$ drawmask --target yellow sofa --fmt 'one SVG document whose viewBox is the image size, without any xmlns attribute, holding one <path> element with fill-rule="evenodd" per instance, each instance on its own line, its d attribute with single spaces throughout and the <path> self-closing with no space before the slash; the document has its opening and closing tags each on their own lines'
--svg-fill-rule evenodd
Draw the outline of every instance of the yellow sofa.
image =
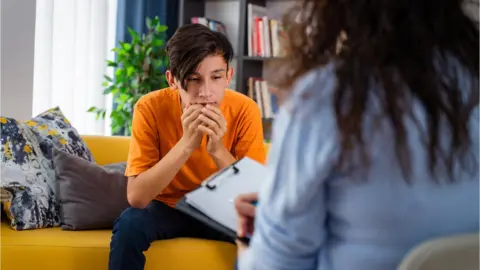
<svg viewBox="0 0 480 270">
<path fill-rule="evenodd" d="M 108 269 L 108 259 L 111 230 L 79 231 L 63 231 L 59 228 L 54 228 L 25 231 L 18 231 L 12 230 L 7 222 L 3 220 L 1 227 L 1 270 L 8 270 L 101 270 Z M 170 240 L 154 242 L 146 253 L 147 261 L 145 269 L 150 270 L 181 270 L 192 269 L 229 270 L 233 268 L 236 252 L 235 246 L 228 243 L 196 239 L 183 238 Z M 100 164 L 104 164 L 125 161 L 127 157 L 129 145 L 129 137 L 122 137 L 84 136 L 85 141 L 93 153 L 96 161 Z"/>
</svg>

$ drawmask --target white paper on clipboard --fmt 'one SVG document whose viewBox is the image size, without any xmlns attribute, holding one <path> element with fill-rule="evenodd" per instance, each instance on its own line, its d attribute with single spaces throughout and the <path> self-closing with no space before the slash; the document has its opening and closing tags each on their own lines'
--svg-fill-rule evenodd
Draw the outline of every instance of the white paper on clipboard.
<svg viewBox="0 0 480 270">
<path fill-rule="evenodd" d="M 186 195 L 186 202 L 190 205 L 217 222 L 234 231 L 237 231 L 237 217 L 233 202 L 236 197 L 241 194 L 255 192 L 259 192 L 261 185 L 265 181 L 267 174 L 266 166 L 252 159 L 245 157 L 211 177 L 203 182 L 201 187 L 187 194 Z"/>
</svg>

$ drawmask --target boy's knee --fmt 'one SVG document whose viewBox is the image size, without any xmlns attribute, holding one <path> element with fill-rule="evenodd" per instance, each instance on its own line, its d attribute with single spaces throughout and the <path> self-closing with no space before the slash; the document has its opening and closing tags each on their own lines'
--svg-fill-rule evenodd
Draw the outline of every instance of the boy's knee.
<svg viewBox="0 0 480 270">
<path fill-rule="evenodd" d="M 123 211 L 119 218 L 115 222 L 113 232 L 113 237 L 116 238 L 139 240 L 142 236 L 146 236 L 147 233 L 144 227 L 148 222 L 147 210 L 143 209 L 132 208 L 128 208 Z"/>
</svg>

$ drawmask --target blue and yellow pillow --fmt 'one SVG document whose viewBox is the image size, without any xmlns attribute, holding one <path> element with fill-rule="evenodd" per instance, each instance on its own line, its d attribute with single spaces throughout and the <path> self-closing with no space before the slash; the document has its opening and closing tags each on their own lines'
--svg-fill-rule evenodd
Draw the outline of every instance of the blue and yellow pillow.
<svg viewBox="0 0 480 270">
<path fill-rule="evenodd" d="M 0 117 L 0 129 L 1 177 L 2 181 L 1 188 L 9 191 L 12 195 L 11 201 L 4 204 L 4 208 L 11 219 L 11 226 L 17 230 L 21 230 L 60 226 L 60 220 L 59 209 L 55 194 L 55 171 L 53 166 L 52 151 L 54 147 L 89 161 L 93 161 L 92 155 L 76 130 L 65 117 L 58 107 L 43 113 L 26 122 L 20 122 L 12 118 Z"/>
<path fill-rule="evenodd" d="M 81 138 L 78 132 L 70 123 L 58 107 L 56 107 L 44 112 L 30 120 L 25 122 L 25 123 L 40 139 L 43 151 L 49 160 L 52 160 L 52 153 L 51 148 L 55 147 L 68 153 L 84 159 L 88 161 L 94 162 L 93 156 L 86 144 Z"/>
</svg>

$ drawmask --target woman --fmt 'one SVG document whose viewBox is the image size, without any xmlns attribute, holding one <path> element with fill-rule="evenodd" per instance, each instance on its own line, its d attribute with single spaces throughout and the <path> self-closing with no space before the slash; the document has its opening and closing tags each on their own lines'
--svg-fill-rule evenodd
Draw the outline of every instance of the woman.
<svg viewBox="0 0 480 270">
<path fill-rule="evenodd" d="M 255 193 L 237 198 L 237 208 L 240 215 L 239 237 L 253 233 L 249 248 L 239 243 L 238 268 L 247 269 L 394 270 L 410 249 L 429 238 L 479 231 L 478 114 L 479 35 L 477 25 L 461 11 L 461 0 L 408 0 L 400 1 L 378 0 L 305 0 L 299 11 L 288 18 L 286 24 L 291 43 L 290 53 L 285 62 L 287 72 L 281 76 L 284 89 L 292 89 L 275 120 L 273 143 L 268 163 L 269 180 L 259 195 L 257 210 L 247 203 L 256 200 Z M 338 50 L 337 42 L 344 33 L 346 37 Z"/>
</svg>

